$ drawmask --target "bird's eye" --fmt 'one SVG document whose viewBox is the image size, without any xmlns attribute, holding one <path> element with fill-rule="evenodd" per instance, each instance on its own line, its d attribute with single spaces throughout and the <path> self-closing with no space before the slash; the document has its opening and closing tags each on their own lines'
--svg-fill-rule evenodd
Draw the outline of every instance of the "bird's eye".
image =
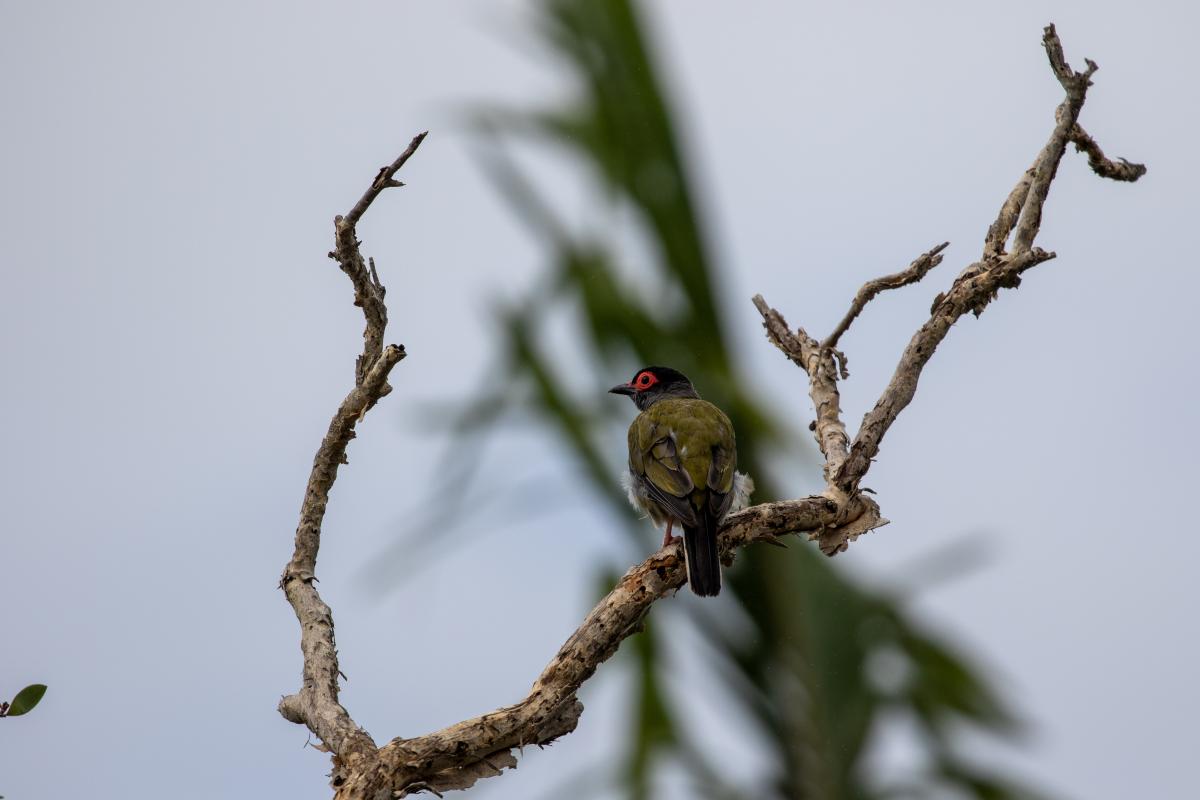
<svg viewBox="0 0 1200 800">
<path fill-rule="evenodd" d="M 643 372 L 636 378 L 635 385 L 640 389 L 644 389 L 648 388 L 656 382 L 655 376 L 651 373 L 647 372 Z"/>
</svg>

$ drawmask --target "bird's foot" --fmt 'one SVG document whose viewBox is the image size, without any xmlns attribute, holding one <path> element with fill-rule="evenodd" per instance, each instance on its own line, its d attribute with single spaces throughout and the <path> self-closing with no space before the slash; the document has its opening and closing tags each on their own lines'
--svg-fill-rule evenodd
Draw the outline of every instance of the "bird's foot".
<svg viewBox="0 0 1200 800">
<path fill-rule="evenodd" d="M 672 532 L 674 520 L 670 518 L 668 518 L 663 540 L 662 547 L 668 547 L 678 542 L 680 537 L 672 536 Z"/>
</svg>

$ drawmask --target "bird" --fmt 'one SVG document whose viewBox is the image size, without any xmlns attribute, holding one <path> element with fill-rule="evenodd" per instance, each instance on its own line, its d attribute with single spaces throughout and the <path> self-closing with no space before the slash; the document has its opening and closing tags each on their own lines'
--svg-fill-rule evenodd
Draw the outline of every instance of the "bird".
<svg viewBox="0 0 1200 800">
<path fill-rule="evenodd" d="M 630 397 L 640 412 L 628 430 L 629 471 L 624 485 L 633 508 L 648 515 L 657 526 L 665 525 L 664 547 L 679 540 L 671 534 L 675 524 L 683 529 L 684 556 L 689 588 L 699 596 L 717 596 L 721 587 L 721 569 L 717 541 L 717 529 L 728 514 L 747 505 L 754 486 L 751 477 L 736 471 L 736 444 L 733 426 L 723 410 L 701 398 L 690 380 L 680 371 L 664 366 L 648 366 L 637 371 L 631 381 L 613 387 L 609 392 Z"/>
</svg>

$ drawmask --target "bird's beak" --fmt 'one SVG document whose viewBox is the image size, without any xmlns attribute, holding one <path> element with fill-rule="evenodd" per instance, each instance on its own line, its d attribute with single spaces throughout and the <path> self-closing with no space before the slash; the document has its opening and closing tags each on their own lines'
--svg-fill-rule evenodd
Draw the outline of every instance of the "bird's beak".
<svg viewBox="0 0 1200 800">
<path fill-rule="evenodd" d="M 636 389 L 630 384 L 620 384 L 610 389 L 609 393 L 632 396 L 636 393 Z"/>
</svg>

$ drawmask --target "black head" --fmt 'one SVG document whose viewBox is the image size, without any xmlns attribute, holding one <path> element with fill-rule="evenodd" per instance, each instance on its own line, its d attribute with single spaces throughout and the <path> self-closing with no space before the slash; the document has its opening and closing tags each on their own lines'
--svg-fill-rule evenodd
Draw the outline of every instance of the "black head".
<svg viewBox="0 0 1200 800">
<path fill-rule="evenodd" d="M 699 398 L 699 396 L 688 378 L 680 372 L 669 367 L 651 366 L 639 370 L 630 382 L 613 387 L 609 392 L 629 396 L 640 410 L 644 410 L 660 399 L 667 397 Z"/>
</svg>

